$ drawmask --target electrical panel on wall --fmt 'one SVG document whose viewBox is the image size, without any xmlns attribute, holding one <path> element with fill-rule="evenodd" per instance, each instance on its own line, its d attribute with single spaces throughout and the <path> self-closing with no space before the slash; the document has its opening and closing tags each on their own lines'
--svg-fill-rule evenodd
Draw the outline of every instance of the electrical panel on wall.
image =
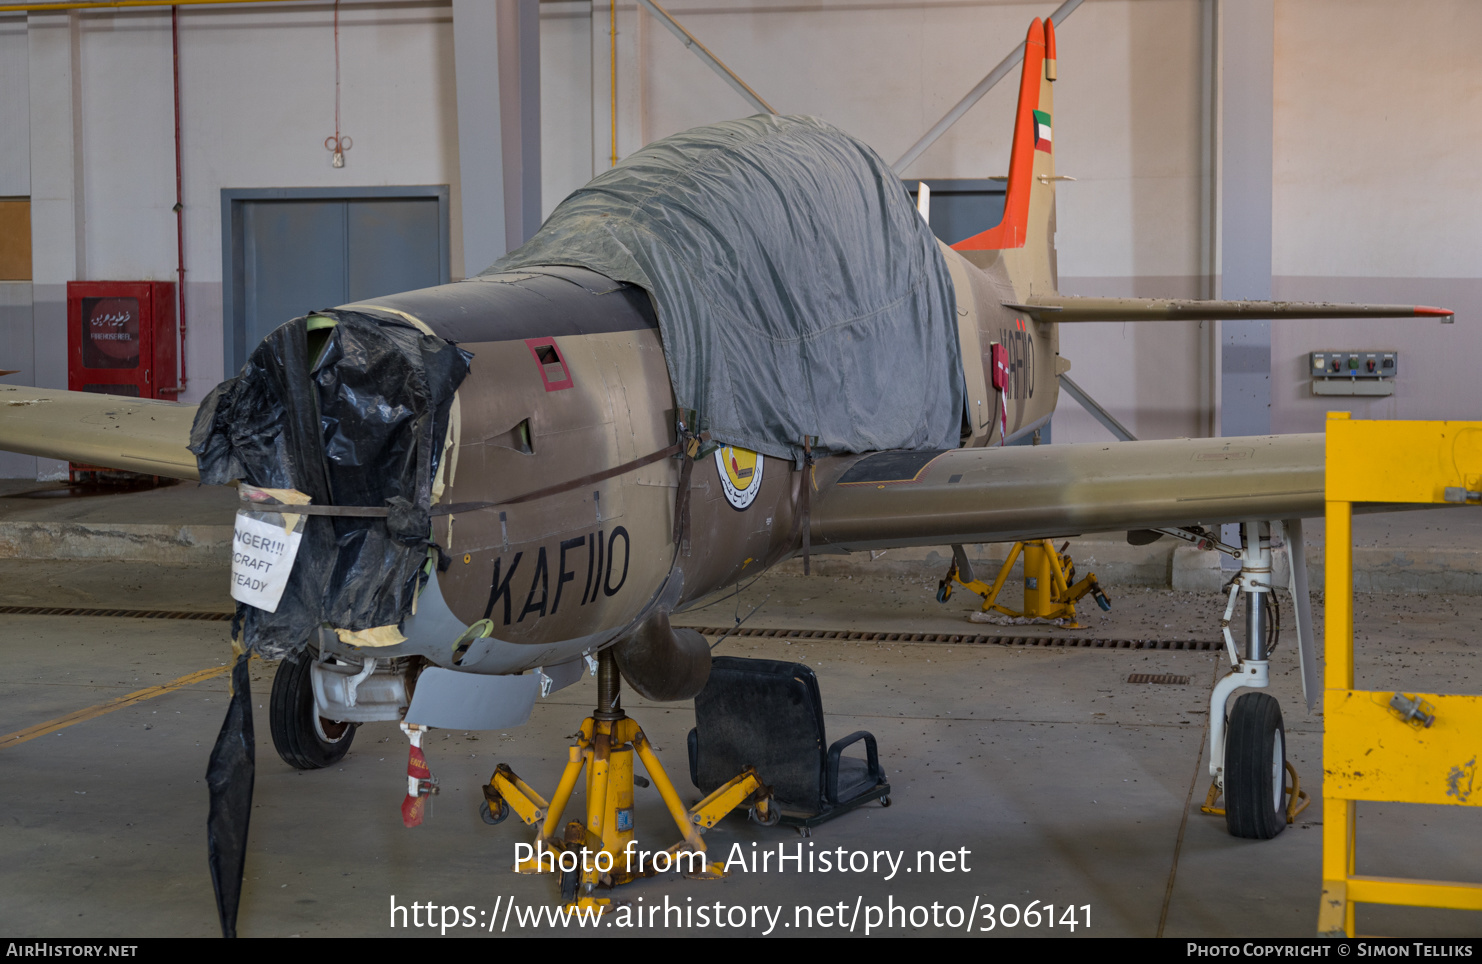
<svg viewBox="0 0 1482 964">
<path fill-rule="evenodd" d="M 1397 369 L 1397 352 L 1391 351 L 1325 351 L 1311 352 L 1309 356 L 1309 371 L 1312 381 L 1312 395 L 1386 396 L 1393 394 Z"/>
</svg>

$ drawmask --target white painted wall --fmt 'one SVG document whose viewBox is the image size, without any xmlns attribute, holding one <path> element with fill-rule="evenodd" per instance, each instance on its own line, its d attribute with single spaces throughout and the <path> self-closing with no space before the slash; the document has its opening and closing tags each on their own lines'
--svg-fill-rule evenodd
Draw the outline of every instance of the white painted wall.
<svg viewBox="0 0 1482 964">
<path fill-rule="evenodd" d="M 447 6 L 386 7 L 345 3 L 340 14 L 341 130 L 355 142 L 342 169 L 333 168 L 323 140 L 334 132 L 334 29 L 331 9 L 188 7 L 180 10 L 183 154 L 188 323 L 188 400 L 198 400 L 223 377 L 221 189 L 242 187 L 453 184 L 452 251 L 456 272 L 462 274 L 450 16 Z M 31 15 L 31 124 L 37 284 L 60 285 L 69 280 L 176 279 L 175 169 L 170 17 L 166 10 Z M 65 364 L 37 369 L 43 384 L 65 385 Z M 37 341 L 65 346 L 65 333 L 49 324 Z M 73 183 L 72 162 L 81 157 L 81 176 Z M 36 298 L 61 296 L 47 289 Z"/>
<path fill-rule="evenodd" d="M 1466 300 L 1457 326 L 1282 324 L 1273 336 L 1273 426 L 1281 431 L 1316 428 L 1327 405 L 1307 397 L 1305 373 L 1293 360 L 1314 347 L 1400 348 L 1404 366 L 1397 398 L 1353 410 L 1423 417 L 1482 417 L 1467 387 L 1465 361 L 1478 347 L 1467 323 L 1482 310 L 1482 269 L 1472 265 L 1482 237 L 1482 175 L 1473 159 L 1482 136 L 1482 72 L 1473 55 L 1482 9 L 1467 0 L 1396 5 L 1378 0 L 1277 0 L 1274 279 L 1278 297 Z M 322 142 L 334 131 L 334 34 L 329 7 L 186 7 L 180 14 L 191 398 L 199 398 L 221 375 L 221 188 L 418 184 L 452 185 L 452 273 L 463 275 L 451 10 L 448 4 L 341 4 L 342 132 L 355 139 L 344 169 L 334 170 Z M 62 384 L 61 328 L 50 314 L 67 279 L 175 277 L 169 13 L 147 9 L 0 17 L 0 136 L 0 163 L 0 194 L 23 182 L 33 198 L 37 379 Z M 1059 169 L 1079 179 L 1059 187 L 1059 267 L 1067 293 L 1200 296 L 1209 293 L 1201 98 L 1201 0 L 1088 0 L 1060 30 L 1055 132 Z M 822 115 L 894 160 L 1022 37 L 1030 19 L 1053 11 L 1053 1 L 935 4 L 907 0 L 864 7 L 852 1 L 676 0 L 670 11 L 781 111 Z M 1198 349 L 1207 336 L 1189 326 L 1068 325 L 1061 338 L 1074 377 L 1143 437 L 1194 434 L 1208 422 Z M 543 203 L 546 211 L 610 162 L 609 8 L 602 0 L 542 3 Z M 624 156 L 655 137 L 750 111 L 743 101 L 630 0 L 618 0 L 618 153 Z M 1005 171 L 1016 75 L 978 105 L 907 172 L 920 177 L 980 177 Z M 1067 401 L 1055 422 L 1055 441 L 1105 439 L 1103 431 Z"/>
<path fill-rule="evenodd" d="M 354 141 L 343 169 L 333 168 L 324 141 L 334 133 L 334 31 L 331 10 L 185 8 L 181 14 L 181 68 L 188 280 L 214 285 L 217 297 L 209 302 L 194 286 L 190 339 L 191 399 L 207 392 L 222 375 L 221 298 L 222 242 L 220 190 L 226 188 L 453 184 L 451 238 L 455 272 L 462 268 L 461 227 L 457 190 L 456 120 L 450 11 L 446 6 L 389 8 L 344 3 L 340 12 L 341 133 Z M 172 145 L 165 140 L 160 165 L 173 178 Z M 168 86 L 154 96 L 154 110 L 171 110 Z M 168 65 L 168 17 L 158 31 Z M 173 196 L 173 184 L 162 208 L 167 215 Z M 172 247 L 166 254 L 167 269 L 173 267 Z"/>
<path fill-rule="evenodd" d="M 84 238 L 85 280 L 175 280 L 174 155 L 169 12 L 150 11 L 78 15 L 78 61 L 82 178 L 86 230 Z"/>
<path fill-rule="evenodd" d="M 29 114 L 30 110 L 28 38 L 25 22 L 20 17 L 0 21 L 0 197 L 27 197 L 31 195 Z M 0 368 L 16 371 L 5 384 L 27 384 L 34 378 L 33 312 L 34 294 L 31 282 L 0 281 Z M 36 458 L 0 452 L 0 477 L 36 477 Z"/>
<path fill-rule="evenodd" d="M 29 96 L 27 36 L 24 19 L 10 18 L 0 21 L 0 196 L 30 196 Z"/>
<path fill-rule="evenodd" d="M 592 42 L 593 38 L 591 4 L 586 0 L 547 0 L 541 3 L 541 102 L 542 214 L 546 217 L 567 194 L 586 183 L 595 174 L 593 152 Z"/>
<path fill-rule="evenodd" d="M 1482 5 L 1461 0 L 1397 4 L 1376 0 L 1285 0 L 1277 5 L 1277 61 L 1274 265 L 1279 274 L 1305 276 L 1458 278 L 1480 276 L 1478 252 L 1482 250 L 1482 164 L 1478 163 L 1477 145 L 1482 144 L 1482 63 L 1476 52 L 1482 37 Z"/>
<path fill-rule="evenodd" d="M 341 12 L 342 131 L 355 139 L 344 169 L 333 169 L 323 140 L 334 132 L 334 39 L 329 10 L 183 8 L 181 14 L 181 68 L 187 257 L 190 280 L 219 282 L 221 275 L 220 190 L 225 187 L 323 186 L 451 183 L 453 116 L 449 23 L 446 8 L 362 9 L 348 2 Z M 174 156 L 170 20 L 168 12 L 147 10 L 81 14 L 79 67 L 87 271 L 90 279 L 174 278 L 176 266 Z M 49 116 L 37 118 L 32 131 L 53 127 Z"/>
<path fill-rule="evenodd" d="M 344 3 L 340 12 L 341 132 L 354 140 L 344 168 L 334 169 L 324 140 L 335 133 L 334 35 L 330 10 L 185 8 L 181 15 L 181 69 L 187 212 L 187 255 L 194 280 L 221 280 L 220 189 L 227 188 L 456 184 L 456 126 L 450 14 L 446 6 L 383 8 Z M 150 108 L 167 116 L 171 108 L 169 87 L 161 87 Z M 162 17 L 158 35 L 168 70 L 168 17 Z M 161 143 L 167 173 L 173 178 L 172 143 Z M 451 235 L 461 235 L 456 213 Z"/>
<path fill-rule="evenodd" d="M 1056 81 L 1056 171 L 1078 178 L 1059 185 L 1057 247 L 1062 291 L 1068 294 L 1149 297 L 1209 297 L 1199 279 L 1210 252 L 1201 237 L 1201 163 L 1201 5 L 1184 0 L 1085 3 L 1058 33 L 1062 81 Z M 1209 335 L 1197 325 L 1087 324 L 1061 327 L 1061 354 L 1072 362 L 1071 376 L 1141 439 L 1207 434 L 1209 388 L 1199 369 L 1199 343 Z M 1055 442 L 1105 441 L 1110 434 L 1065 395 L 1052 424 Z"/>
<path fill-rule="evenodd" d="M 1277 6 L 1273 270 L 1276 296 L 1440 305 L 1458 310 L 1457 322 L 1305 322 L 1273 327 L 1273 431 L 1320 431 L 1328 410 L 1351 411 L 1359 418 L 1482 419 L 1482 393 L 1477 392 L 1474 359 L 1482 355 L 1482 163 L 1482 64 L 1475 51 L 1482 34 L 1482 5 L 1461 0 L 1395 4 L 1372 0 L 1282 0 Z M 1395 395 L 1384 399 L 1311 397 L 1304 359 L 1310 350 L 1397 349 L 1401 354 Z"/>
<path fill-rule="evenodd" d="M 342 170 L 332 169 L 322 141 L 333 131 L 333 26 L 328 10 L 186 7 L 180 14 L 190 399 L 201 397 L 221 371 L 221 188 L 446 183 L 453 185 L 453 274 L 462 276 L 450 7 L 400 8 L 343 3 L 341 12 L 342 130 L 356 141 Z M 1197 268 L 1186 221 L 1197 225 L 1197 142 L 1188 135 L 1194 82 L 1168 83 L 1168 75 L 1197 76 L 1196 4 L 1187 0 L 1089 2 L 1062 31 L 1057 136 L 1063 169 L 1082 179 L 1062 189 L 1060 271 L 1083 294 L 1122 291 L 1130 275 L 1181 276 Z M 670 10 L 781 110 L 820 115 L 868 141 L 890 160 L 899 155 L 1021 38 L 1031 18 L 1054 8 L 1047 2 L 940 7 L 908 3 L 868 11 L 834 0 L 804 12 L 775 3 L 736 8 L 706 0 Z M 79 125 L 81 254 L 88 279 L 175 278 L 175 239 L 169 14 L 147 10 L 76 14 Z M 543 197 L 546 210 L 607 165 L 610 148 L 608 10 L 581 0 L 542 4 Z M 637 6 L 618 4 L 619 154 L 688 127 L 750 112 L 743 101 Z M 917 177 L 979 177 L 1005 170 L 1016 76 L 1010 78 L 911 167 Z M 1066 354 L 1083 359 L 1077 373 L 1136 425 L 1138 393 L 1119 376 L 1137 357 L 1125 334 L 1084 330 L 1066 335 Z M 54 246 L 41 252 L 39 271 L 61 283 L 76 275 L 67 220 L 58 209 Z M 72 144 L 61 115 L 48 109 L 32 126 L 63 154 Z M 1148 54 L 1170 50 L 1168 70 L 1148 73 Z M 1134 105 L 1133 88 L 1151 86 L 1161 96 Z M 1079 412 L 1063 418 L 1071 432 Z"/>
<path fill-rule="evenodd" d="M 1058 187 L 1058 247 L 1062 289 L 1069 293 L 1200 296 L 1200 261 L 1210 253 L 1200 245 L 1200 6 L 1197 0 L 1094 0 L 1083 5 L 1058 32 L 1059 76 L 1055 89 L 1057 169 L 1079 180 Z M 779 1 L 747 5 L 692 0 L 666 9 L 781 112 L 818 115 L 868 142 L 890 162 L 901 155 L 1023 37 L 1032 18 L 1052 13 L 1057 3 L 901 4 L 863 8 L 844 0 L 826 0 L 805 10 Z M 1084 325 L 1062 329 L 1062 353 L 1075 363 L 1074 377 L 1140 436 L 1163 437 L 1200 432 L 1199 333 L 1191 328 Z M 751 112 L 749 106 L 664 28 L 634 6 L 618 4 L 618 153 L 679 130 Z M 1018 72 L 1000 84 L 904 173 L 914 177 L 975 178 L 1006 173 Z M 610 154 L 608 18 L 606 5 L 594 10 L 593 141 L 599 171 Z M 1055 416 L 1055 441 L 1105 440 L 1106 432 L 1071 401 Z"/>
</svg>

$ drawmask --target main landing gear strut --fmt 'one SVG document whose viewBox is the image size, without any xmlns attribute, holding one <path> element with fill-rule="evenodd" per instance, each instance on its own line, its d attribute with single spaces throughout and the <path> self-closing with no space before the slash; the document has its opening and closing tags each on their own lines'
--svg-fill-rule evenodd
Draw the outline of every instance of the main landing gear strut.
<svg viewBox="0 0 1482 964">
<path fill-rule="evenodd" d="M 750 798 L 752 819 L 769 826 L 781 816 L 771 801 L 771 793 L 751 766 L 687 811 L 641 729 L 619 706 L 620 675 L 611 648 L 599 652 L 597 709 L 583 722 L 554 795 L 549 803 L 501 763 L 484 789 L 485 800 L 481 812 L 486 823 L 500 823 L 513 811 L 527 824 L 537 827 L 537 838 L 529 856 L 515 862 L 516 873 L 560 873 L 562 903 L 583 909 L 607 905 L 612 901 L 598 892 L 670 869 L 678 869 L 694 879 L 725 876 L 720 863 L 707 863 L 703 832 Z M 635 753 L 642 762 L 684 839 L 662 851 L 650 853 L 635 849 L 634 784 L 648 785 L 633 772 Z M 587 770 L 585 823 L 572 820 L 558 836 L 559 823 L 583 768 Z"/>
<path fill-rule="evenodd" d="M 1210 770 L 1213 780 L 1201 812 L 1225 816 L 1229 833 L 1241 838 L 1268 839 L 1280 833 L 1310 802 L 1294 767 L 1286 761 L 1284 727 L 1279 702 L 1267 693 L 1247 691 L 1236 699 L 1226 720 L 1226 703 L 1233 692 L 1240 688 L 1263 689 L 1269 685 L 1269 657 L 1280 639 L 1279 611 L 1274 594 L 1272 548 L 1287 542 L 1292 571 L 1290 586 L 1297 611 L 1299 646 L 1304 676 L 1312 662 L 1310 621 L 1299 523 L 1271 523 L 1252 521 L 1240 524 L 1241 546 L 1237 548 L 1216 543 L 1212 546 L 1238 558 L 1242 565 L 1239 574 L 1231 580 L 1222 629 L 1232 669 L 1213 689 L 1210 704 Z M 1239 643 L 1230 629 L 1239 596 L 1245 597 L 1243 632 Z M 1222 792 L 1226 803 L 1223 809 L 1214 806 Z"/>
</svg>

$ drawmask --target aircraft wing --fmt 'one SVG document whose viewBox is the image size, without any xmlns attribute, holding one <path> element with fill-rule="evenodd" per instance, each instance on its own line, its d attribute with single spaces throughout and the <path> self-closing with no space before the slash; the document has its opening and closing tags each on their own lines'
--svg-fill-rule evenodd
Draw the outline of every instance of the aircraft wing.
<svg viewBox="0 0 1482 964">
<path fill-rule="evenodd" d="M 187 448 L 197 406 L 166 401 L 26 387 L 0 386 L 0 450 L 111 467 L 145 474 L 192 480 L 199 478 L 195 456 Z"/>
<path fill-rule="evenodd" d="M 1033 298 L 1024 303 L 1004 303 L 1005 307 L 1024 312 L 1041 321 L 1064 323 L 1134 321 L 1170 321 L 1290 319 L 1435 317 L 1451 320 L 1455 314 L 1449 309 L 1424 306 L 1286 302 L 1272 301 L 1157 299 L 1057 296 Z"/>
<path fill-rule="evenodd" d="M 938 452 L 880 452 L 818 468 L 811 509 L 811 544 L 816 548 L 826 545 L 852 551 L 895 547 L 1014 541 L 1105 531 L 1320 516 L 1324 510 L 1324 435 L 1295 435 L 955 449 Z"/>
</svg>

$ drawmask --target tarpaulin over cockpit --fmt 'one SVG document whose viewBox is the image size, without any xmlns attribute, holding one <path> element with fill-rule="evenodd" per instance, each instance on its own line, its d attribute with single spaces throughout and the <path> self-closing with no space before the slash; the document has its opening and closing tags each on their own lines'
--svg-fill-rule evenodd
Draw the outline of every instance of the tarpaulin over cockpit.
<svg viewBox="0 0 1482 964">
<path fill-rule="evenodd" d="M 760 115 L 680 133 L 648 145 L 567 198 L 530 242 L 491 266 L 485 276 L 543 264 L 579 265 L 647 289 L 656 304 L 669 372 L 679 407 L 696 410 L 714 438 L 771 455 L 797 457 L 804 436 L 818 436 L 815 454 L 955 447 L 959 442 L 964 393 L 952 284 L 938 244 L 889 166 L 866 144 L 815 118 Z"/>
</svg>

